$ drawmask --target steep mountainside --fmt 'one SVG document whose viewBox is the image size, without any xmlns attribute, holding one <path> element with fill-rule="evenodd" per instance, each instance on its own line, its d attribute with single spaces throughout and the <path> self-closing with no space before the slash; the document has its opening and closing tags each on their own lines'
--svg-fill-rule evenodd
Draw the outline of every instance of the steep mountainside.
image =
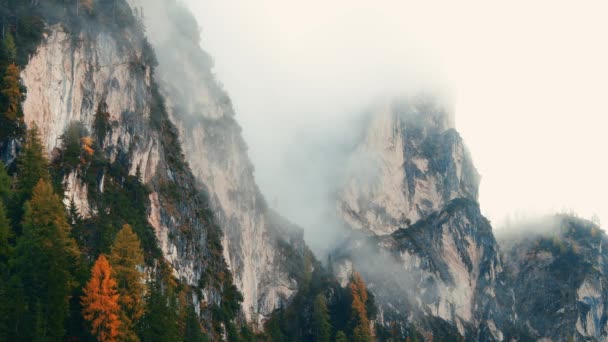
<svg viewBox="0 0 608 342">
<path fill-rule="evenodd" d="M 161 91 L 165 95 L 171 119 L 178 128 L 185 156 L 201 188 L 207 192 L 218 222 L 224 233 L 223 245 L 227 262 L 234 275 L 235 283 L 244 295 L 243 310 L 248 319 L 259 323 L 275 309 L 285 304 L 298 288 L 297 280 L 288 271 L 287 264 L 289 263 L 280 246 L 286 243 L 303 255 L 305 248 L 301 230 L 279 218 L 270 211 L 255 182 L 252 165 L 230 100 L 212 73 L 213 64 L 210 56 L 199 47 L 199 27 L 190 13 L 173 1 L 152 0 L 140 2 L 131 0 L 135 7 L 141 6 L 144 11 L 151 41 L 157 51 L 160 65 L 156 72 L 161 82 Z M 156 25 L 159 21 L 167 24 Z"/>
<path fill-rule="evenodd" d="M 139 175 L 150 190 L 149 198 L 139 199 L 148 205 L 148 221 L 153 229 L 165 259 L 170 265 L 175 276 L 184 284 L 202 290 L 190 292 L 197 311 L 222 306 L 222 291 L 230 286 L 230 273 L 221 257 L 220 232 L 213 222 L 213 216 L 209 211 L 207 201 L 196 188 L 195 181 L 182 156 L 176 130 L 169 120 L 153 76 L 154 55 L 136 24 L 117 29 L 92 24 L 79 31 L 71 31 L 62 23 L 49 28 L 42 42 L 22 73 L 23 82 L 29 93 L 23 105 L 26 123 L 30 127 L 37 126 L 51 161 L 59 158 L 70 126 L 76 123 L 95 136 L 100 150 L 100 157 L 108 160 L 108 167 L 96 168 L 95 164 L 79 165 L 66 171 L 63 181 L 66 206 L 73 202 L 81 216 L 85 218 L 98 215 L 102 209 L 96 198 L 107 190 L 111 182 L 121 184 L 127 175 Z M 117 178 L 112 169 L 123 169 L 127 173 Z M 204 311 L 202 316 L 209 317 L 210 311 Z"/>
<path fill-rule="evenodd" d="M 517 313 L 534 338 L 539 339 L 586 341 L 604 341 L 608 339 L 608 290 L 605 285 L 608 280 L 606 245 L 607 241 L 605 234 L 598 226 L 588 221 L 566 216 L 557 216 L 535 227 L 531 227 L 525 235 L 505 237 L 501 239 L 509 280 L 515 294 Z"/>
<path fill-rule="evenodd" d="M 359 232 L 333 255 L 337 271 L 344 279 L 353 268 L 361 271 L 376 296 L 379 307 L 379 321 L 386 326 L 411 320 L 430 333 L 439 332 L 427 318 L 437 318 L 449 323 L 456 335 L 460 334 L 471 340 L 502 340 L 508 334 L 505 330 L 514 317 L 511 295 L 504 286 L 502 263 L 490 224 L 481 214 L 477 204 L 478 176 L 460 137 L 451 125 L 448 114 L 431 102 L 414 100 L 409 102 L 394 102 L 371 113 L 369 125 L 363 141 L 355 150 L 349 172 L 352 176 L 346 183 L 338 203 L 338 211 L 343 219 Z"/>
</svg>

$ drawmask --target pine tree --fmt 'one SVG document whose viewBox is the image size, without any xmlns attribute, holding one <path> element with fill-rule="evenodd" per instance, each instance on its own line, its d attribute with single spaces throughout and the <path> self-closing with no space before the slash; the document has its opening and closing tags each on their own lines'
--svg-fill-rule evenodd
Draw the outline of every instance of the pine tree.
<svg viewBox="0 0 608 342">
<path fill-rule="evenodd" d="M 13 36 L 10 32 L 5 35 L 5 36 L 3 40 L 3 44 L 4 50 L 6 54 L 6 57 L 10 63 L 15 63 L 17 58 L 17 48 Z"/>
<path fill-rule="evenodd" d="M 370 323 L 367 314 L 366 304 L 367 306 L 368 296 L 366 286 L 361 276 L 358 272 L 354 272 L 349 283 L 349 287 L 351 291 L 352 298 L 351 317 L 351 323 L 353 327 L 353 340 L 356 342 L 366 342 L 371 341 L 371 336 Z"/>
<path fill-rule="evenodd" d="M 329 342 L 331 334 L 331 326 L 329 322 L 330 319 L 325 298 L 322 293 L 316 296 L 313 307 L 313 330 L 315 337 L 315 341 Z"/>
<path fill-rule="evenodd" d="M 179 317 L 175 303 L 175 299 L 169 290 L 171 288 L 157 278 L 151 283 L 146 296 L 146 302 L 147 306 L 142 321 L 140 336 L 141 335 L 143 341 L 173 342 L 181 340 L 178 322 Z"/>
<path fill-rule="evenodd" d="M 73 275 L 79 263 L 79 251 L 71 234 L 62 200 L 54 193 L 50 184 L 41 179 L 34 188 L 31 200 L 26 203 L 23 224 L 23 233 L 18 239 L 15 252 L 16 256 L 15 265 L 16 272 L 15 276 L 22 287 L 18 292 L 23 294 L 23 304 L 21 317 L 17 318 L 19 325 L 15 333 L 22 336 L 24 340 L 32 339 L 43 340 L 61 340 L 64 335 L 64 325 L 68 310 L 68 301 L 71 291 L 76 286 Z"/>
<path fill-rule="evenodd" d="M 2 81 L 0 92 L 2 95 L 3 102 L 0 111 L 0 139 L 10 138 L 14 138 L 20 135 L 24 129 L 23 112 L 21 106 L 21 104 L 25 98 L 23 87 L 20 81 L 20 72 L 19 67 L 13 63 L 8 65 Z"/>
<path fill-rule="evenodd" d="M 0 275 L 3 271 L 3 267 L 8 268 L 8 263 L 9 259 L 12 254 L 12 246 L 10 245 L 10 241 L 14 236 L 14 235 L 10 226 L 10 223 L 6 215 L 5 205 L 0 201 Z"/>
<path fill-rule="evenodd" d="M 11 299 L 9 295 L 9 288 L 8 284 L 10 275 L 9 270 L 9 260 L 12 254 L 13 249 L 9 241 L 12 237 L 13 233 L 10 227 L 9 221 L 6 216 L 6 212 L 4 208 L 4 204 L 0 200 L 0 341 L 9 341 L 9 331 L 10 303 Z"/>
<path fill-rule="evenodd" d="M 45 155 L 43 145 L 40 138 L 38 127 L 35 124 L 32 129 L 27 131 L 25 142 L 17 162 L 17 190 L 25 199 L 29 199 L 33 189 L 38 183 L 41 178 L 49 183 L 50 177 L 48 169 L 48 161 Z"/>
<path fill-rule="evenodd" d="M 4 203 L 5 206 L 7 206 L 10 197 L 12 192 L 11 189 L 11 178 L 8 174 L 4 165 L 1 161 L 0 163 L 0 201 Z"/>
<path fill-rule="evenodd" d="M 190 342 L 204 342 L 209 340 L 204 334 L 201 328 L 201 324 L 193 306 L 190 303 L 185 310 L 184 328 L 184 336 L 183 340 Z"/>
<path fill-rule="evenodd" d="M 120 301 L 122 312 L 121 318 L 123 325 L 121 328 L 121 335 L 131 341 L 138 340 L 135 331 L 134 326 L 141 318 L 144 312 L 144 305 L 143 301 L 144 293 L 143 274 L 138 268 L 144 266 L 144 259 L 143 252 L 140 245 L 140 240 L 129 225 L 124 225 L 122 229 L 117 233 L 109 258 L 113 268 L 118 284 L 118 290 L 121 296 Z"/>
<path fill-rule="evenodd" d="M 336 333 L 335 342 L 346 342 L 348 341 L 347 337 L 343 331 L 339 331 Z"/>
<path fill-rule="evenodd" d="M 21 232 L 21 226 L 25 202 L 31 198 L 33 189 L 41 179 L 50 184 L 50 175 L 48 169 L 48 162 L 45 156 L 43 146 L 39 134 L 37 126 L 34 125 L 32 129 L 27 131 L 24 143 L 17 160 L 17 164 L 15 190 L 13 193 L 13 199 L 8 207 L 13 226 L 18 236 Z"/>
<path fill-rule="evenodd" d="M 113 342 L 118 340 L 120 322 L 119 315 L 120 310 L 119 301 L 119 295 L 117 291 L 117 285 L 112 276 L 112 268 L 103 253 L 97 260 L 94 265 L 91 272 L 91 278 L 84 289 L 84 294 L 81 298 L 83 309 L 83 316 L 91 325 L 91 332 L 100 342 Z"/>
</svg>

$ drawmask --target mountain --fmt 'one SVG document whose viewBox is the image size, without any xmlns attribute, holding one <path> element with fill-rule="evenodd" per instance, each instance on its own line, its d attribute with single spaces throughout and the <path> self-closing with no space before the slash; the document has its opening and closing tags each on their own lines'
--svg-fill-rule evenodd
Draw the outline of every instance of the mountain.
<svg viewBox="0 0 608 342">
<path fill-rule="evenodd" d="M 195 341 L 214 340 L 244 341 L 349 340 L 504 341 L 553 340 L 608 341 L 605 280 L 606 236 L 596 224 L 570 216 L 558 216 L 539 225 L 520 228 L 520 234 L 496 234 L 478 204 L 479 175 L 448 111 L 433 97 L 397 98 L 371 108 L 364 130 L 343 166 L 345 177 L 336 182 L 335 215 L 348 229 L 324 265 L 306 245 L 304 230 L 270 209 L 256 183 L 254 170 L 230 97 L 214 75 L 212 57 L 200 47 L 199 27 L 192 15 L 177 0 L 80 0 L 74 3 L 51 0 L 0 3 L 3 33 L 0 49 L 0 158 L 0 340 L 56 339 L 93 340 L 102 336 L 83 313 L 82 288 L 95 288 L 90 269 L 123 296 L 124 284 L 111 283 L 126 266 L 116 263 L 116 236 L 132 236 L 125 244 L 141 263 L 126 268 L 144 291 L 134 296 L 145 308 L 133 314 L 119 314 L 131 336 L 141 340 Z M 54 272 L 34 269 L 50 261 L 29 252 L 36 250 L 48 252 Z M 133 304 L 107 302 L 114 312 Z M 40 283 L 38 273 L 51 275 Z"/>
<path fill-rule="evenodd" d="M 504 340 L 506 329 L 515 316 L 511 296 L 504 284 L 503 263 L 489 221 L 482 216 L 477 201 L 479 177 L 461 138 L 454 128 L 450 116 L 436 103 L 426 98 L 393 101 L 372 110 L 364 137 L 353 153 L 347 174 L 352 175 L 346 180 L 337 205 L 339 215 L 353 228 L 356 236 L 332 255 L 335 267 L 344 278 L 352 267 L 361 271 L 375 295 L 379 310 L 379 322 L 387 326 L 409 321 L 417 322 L 420 330 L 432 333 L 436 328 L 426 318 L 439 319 L 449 323 L 449 335 L 461 335 L 472 340 Z"/>
<path fill-rule="evenodd" d="M 287 245 L 304 255 L 305 246 L 301 229 L 281 218 L 269 208 L 255 181 L 253 166 L 247 154 L 247 147 L 243 139 L 230 99 L 213 74 L 213 63 L 211 57 L 199 47 L 199 26 L 188 10 L 171 1 L 149 0 L 140 2 L 133 0 L 131 6 L 143 8 L 151 42 L 157 52 L 159 63 L 156 74 L 171 119 L 178 129 L 185 158 L 202 190 L 207 193 L 218 224 L 224 232 L 223 239 L 224 254 L 238 287 L 244 298 L 242 306 L 247 320 L 254 320 L 258 325 L 281 305 L 285 305 L 298 288 L 297 280 L 288 271 L 281 245 Z"/>
</svg>

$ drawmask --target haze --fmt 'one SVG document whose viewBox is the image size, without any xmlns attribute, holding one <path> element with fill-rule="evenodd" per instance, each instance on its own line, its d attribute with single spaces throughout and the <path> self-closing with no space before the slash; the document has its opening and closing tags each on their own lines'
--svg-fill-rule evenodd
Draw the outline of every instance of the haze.
<svg viewBox="0 0 608 342">
<path fill-rule="evenodd" d="M 202 45 L 215 59 L 217 76 L 231 96 L 256 169 L 257 181 L 272 206 L 296 222 L 308 228 L 320 222 L 326 196 L 332 185 L 327 182 L 340 166 L 334 157 L 359 128 L 356 119 L 370 103 L 381 97 L 422 92 L 437 94 L 455 114 L 457 128 L 464 138 L 482 177 L 480 200 L 483 212 L 499 227 L 506 218 L 570 211 L 587 218 L 597 215 L 604 225 L 608 220 L 608 208 L 605 198 L 608 188 L 608 167 L 605 132 L 607 120 L 608 47 L 606 40 L 608 6 L 603 2 L 513 1 L 509 2 L 463 1 L 457 3 L 418 1 L 286 1 L 186 0 L 202 27 Z M 306 207 L 316 208 L 312 218 Z M 338 146 L 327 147 L 334 140 Z"/>
</svg>

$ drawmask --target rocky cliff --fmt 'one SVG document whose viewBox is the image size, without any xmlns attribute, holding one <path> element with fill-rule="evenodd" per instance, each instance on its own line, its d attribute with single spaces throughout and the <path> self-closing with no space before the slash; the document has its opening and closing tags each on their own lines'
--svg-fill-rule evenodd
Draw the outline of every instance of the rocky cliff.
<svg viewBox="0 0 608 342">
<path fill-rule="evenodd" d="M 51 161 L 59 158 L 69 128 L 76 124 L 84 130 L 84 135 L 95 136 L 100 153 L 95 155 L 108 162 L 102 167 L 94 167 L 94 163 L 84 164 L 68 169 L 62 183 L 65 190 L 65 204 L 74 203 L 80 215 L 85 218 L 99 214 L 102 209 L 106 215 L 113 215 L 109 208 L 100 208 L 97 200 L 107 189 L 110 182 L 120 187 L 124 186 L 127 175 L 137 175 L 147 185 L 150 197 L 140 199 L 147 207 L 147 220 L 154 232 L 164 259 L 168 262 L 174 275 L 182 284 L 198 290 L 189 293 L 197 311 L 211 322 L 209 308 L 222 306 L 222 292 L 230 285 L 230 273 L 221 255 L 220 233 L 209 210 L 209 202 L 196 187 L 196 181 L 183 158 L 176 129 L 170 121 L 156 83 L 153 71 L 156 64 L 154 55 L 138 25 L 134 21 L 119 28 L 93 22 L 79 30 L 62 23 L 49 27 L 39 46 L 22 73 L 22 81 L 29 94 L 23 105 L 25 120 L 29 127 L 37 126 Z M 104 127 L 100 134 L 100 125 Z"/>
<path fill-rule="evenodd" d="M 333 255 L 339 273 L 344 279 L 352 267 L 361 271 L 376 296 L 379 307 L 379 321 L 386 325 L 407 321 L 418 321 L 421 329 L 437 333 L 437 329 L 427 318 L 436 318 L 449 323 L 453 330 L 448 329 L 447 334 L 463 335 L 472 340 L 504 340 L 504 329 L 514 317 L 511 294 L 504 286 L 503 266 L 490 224 L 481 214 L 477 202 L 479 177 L 460 136 L 454 129 L 449 116 L 434 102 L 413 99 L 393 102 L 372 111 L 362 142 L 354 151 L 349 167 L 347 180 L 338 201 L 338 214 L 358 233 Z"/>
<path fill-rule="evenodd" d="M 464 198 L 477 199 L 479 178 L 460 136 L 454 129 L 449 116 L 436 102 L 423 99 L 410 99 L 391 102 L 374 109 L 361 142 L 350 158 L 345 185 L 341 191 L 338 203 L 338 209 L 340 216 L 354 228 L 366 230 L 377 235 L 389 234 L 401 227 L 425 217 L 429 214 L 442 208 L 446 203 L 455 198 Z"/>
<path fill-rule="evenodd" d="M 164 259 L 168 261 L 176 277 L 186 285 L 207 288 L 202 298 L 193 298 L 194 302 L 206 307 L 220 303 L 222 285 L 212 279 L 231 277 L 243 295 L 242 312 L 247 320 L 257 325 L 279 306 L 286 304 L 299 287 L 291 265 L 295 258 L 301 260 L 306 249 L 301 229 L 283 219 L 268 207 L 255 182 L 253 169 L 229 98 L 213 75 L 211 57 L 200 48 L 199 26 L 187 10 L 175 1 L 132 1 L 118 4 L 129 20 L 116 27 L 115 18 L 85 19 L 78 26 L 61 21 L 47 28 L 40 44 L 22 72 L 22 81 L 28 94 L 23 106 L 27 127 L 38 127 L 50 160 L 60 159 L 66 133 L 74 125 L 82 126 L 83 134 L 98 138 L 97 144 L 110 165 L 118 165 L 127 172 L 115 181 L 122 183 L 126 174 L 139 176 L 151 191 L 147 199 L 149 224 L 153 228 Z M 94 198 L 107 187 L 109 170 L 78 166 L 67 170 L 62 179 L 66 207 L 73 204 L 83 218 L 95 217 L 101 209 Z M 4 149 L 3 160 L 12 160 L 18 146 L 12 141 Z M 223 255 L 214 254 L 219 248 L 214 245 L 216 236 L 221 236 Z M 101 137 L 96 135 L 101 116 L 106 127 Z M 216 223 L 224 234 L 218 233 Z"/>
<path fill-rule="evenodd" d="M 607 311 L 608 290 L 605 285 L 608 280 L 607 274 L 606 235 L 598 226 L 588 221 L 568 216 L 555 216 L 542 222 L 538 222 L 527 227 L 525 234 L 501 236 L 500 240 L 504 254 L 509 281 L 514 291 L 518 316 L 529 330 L 532 338 L 539 340 L 604 341 L 608 340 Z"/>
<path fill-rule="evenodd" d="M 242 137 L 230 99 L 213 74 L 211 57 L 200 48 L 199 26 L 188 11 L 173 1 L 150 1 L 138 2 L 133 0 L 134 7 L 142 6 L 149 29 L 149 36 L 159 58 L 158 78 L 161 82 L 161 89 L 166 98 L 171 119 L 178 128 L 185 156 L 201 188 L 207 192 L 218 222 L 224 233 L 223 245 L 226 259 L 233 274 L 236 284 L 243 294 L 243 309 L 247 319 L 259 323 L 282 304 L 286 304 L 298 288 L 297 280 L 286 271 L 287 257 L 281 253 L 280 245 L 286 243 L 302 253 L 304 249 L 303 235 L 300 229 L 280 218 L 269 209 L 255 182 L 253 166 L 247 154 L 247 147 Z M 160 22 L 167 23 L 163 25 L 154 24 Z"/>
</svg>

